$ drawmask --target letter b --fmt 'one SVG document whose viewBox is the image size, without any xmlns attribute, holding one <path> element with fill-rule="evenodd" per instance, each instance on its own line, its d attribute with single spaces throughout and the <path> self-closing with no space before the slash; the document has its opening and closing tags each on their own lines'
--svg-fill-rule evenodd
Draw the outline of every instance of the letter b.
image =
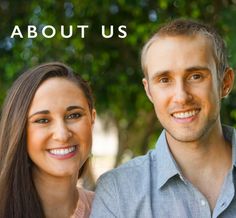
<svg viewBox="0 0 236 218">
<path fill-rule="evenodd" d="M 28 38 L 36 38 L 37 37 L 36 26 L 32 25 L 28 25 Z"/>
</svg>

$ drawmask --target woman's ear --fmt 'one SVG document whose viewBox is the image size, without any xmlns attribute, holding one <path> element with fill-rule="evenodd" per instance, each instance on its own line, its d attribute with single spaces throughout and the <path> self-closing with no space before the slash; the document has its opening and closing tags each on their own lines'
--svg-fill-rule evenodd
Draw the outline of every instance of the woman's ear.
<svg viewBox="0 0 236 218">
<path fill-rule="evenodd" d="M 96 110 L 94 109 L 92 109 L 91 116 L 92 127 L 93 127 L 95 122 L 96 116 Z"/>
<path fill-rule="evenodd" d="M 221 95 L 222 98 L 226 97 L 231 91 L 233 87 L 234 83 L 234 72 L 232 68 L 226 68 L 223 78 L 222 82 Z"/>
</svg>

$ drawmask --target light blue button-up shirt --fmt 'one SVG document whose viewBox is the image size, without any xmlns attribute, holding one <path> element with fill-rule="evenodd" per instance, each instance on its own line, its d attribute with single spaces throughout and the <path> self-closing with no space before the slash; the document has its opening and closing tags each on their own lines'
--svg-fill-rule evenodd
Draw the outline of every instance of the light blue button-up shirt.
<svg viewBox="0 0 236 218">
<path fill-rule="evenodd" d="M 162 132 L 156 144 L 156 149 L 149 152 L 144 156 L 138 157 L 115 169 L 101 176 L 98 181 L 90 218 L 110 218 L 114 217 L 125 218 L 212 218 L 236 218 L 236 198 L 235 194 L 236 176 L 236 132 L 233 128 L 224 126 L 223 129 L 225 138 L 232 143 L 232 153 L 233 157 L 232 167 L 226 177 L 215 207 L 212 213 L 207 199 L 189 182 L 183 178 L 179 169 L 169 150 L 165 135 L 165 131 Z"/>
</svg>

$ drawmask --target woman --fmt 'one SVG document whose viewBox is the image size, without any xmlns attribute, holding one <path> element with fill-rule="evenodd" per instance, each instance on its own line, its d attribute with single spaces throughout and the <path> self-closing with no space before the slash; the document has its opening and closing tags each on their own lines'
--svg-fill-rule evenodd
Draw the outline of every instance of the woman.
<svg viewBox="0 0 236 218">
<path fill-rule="evenodd" d="M 3 106 L 0 127 L 0 217 L 3 218 L 40 218 L 45 217 L 49 218 L 72 217 L 88 217 L 90 212 L 90 207 L 93 197 L 93 193 L 76 187 L 77 179 L 81 177 L 86 167 L 91 150 L 92 138 L 92 130 L 96 114 L 93 103 L 91 91 L 87 83 L 80 76 L 75 76 L 70 68 L 60 63 L 48 63 L 39 66 L 24 73 L 17 79 L 9 91 Z"/>
</svg>

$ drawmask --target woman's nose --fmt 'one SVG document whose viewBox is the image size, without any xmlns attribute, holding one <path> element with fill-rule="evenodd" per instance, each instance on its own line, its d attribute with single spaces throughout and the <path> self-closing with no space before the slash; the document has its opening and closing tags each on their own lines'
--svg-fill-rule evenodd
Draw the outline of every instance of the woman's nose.
<svg viewBox="0 0 236 218">
<path fill-rule="evenodd" d="M 53 132 L 53 139 L 61 142 L 67 142 L 72 135 L 72 133 L 66 124 L 62 121 L 58 122 L 57 122 L 54 127 Z"/>
</svg>

